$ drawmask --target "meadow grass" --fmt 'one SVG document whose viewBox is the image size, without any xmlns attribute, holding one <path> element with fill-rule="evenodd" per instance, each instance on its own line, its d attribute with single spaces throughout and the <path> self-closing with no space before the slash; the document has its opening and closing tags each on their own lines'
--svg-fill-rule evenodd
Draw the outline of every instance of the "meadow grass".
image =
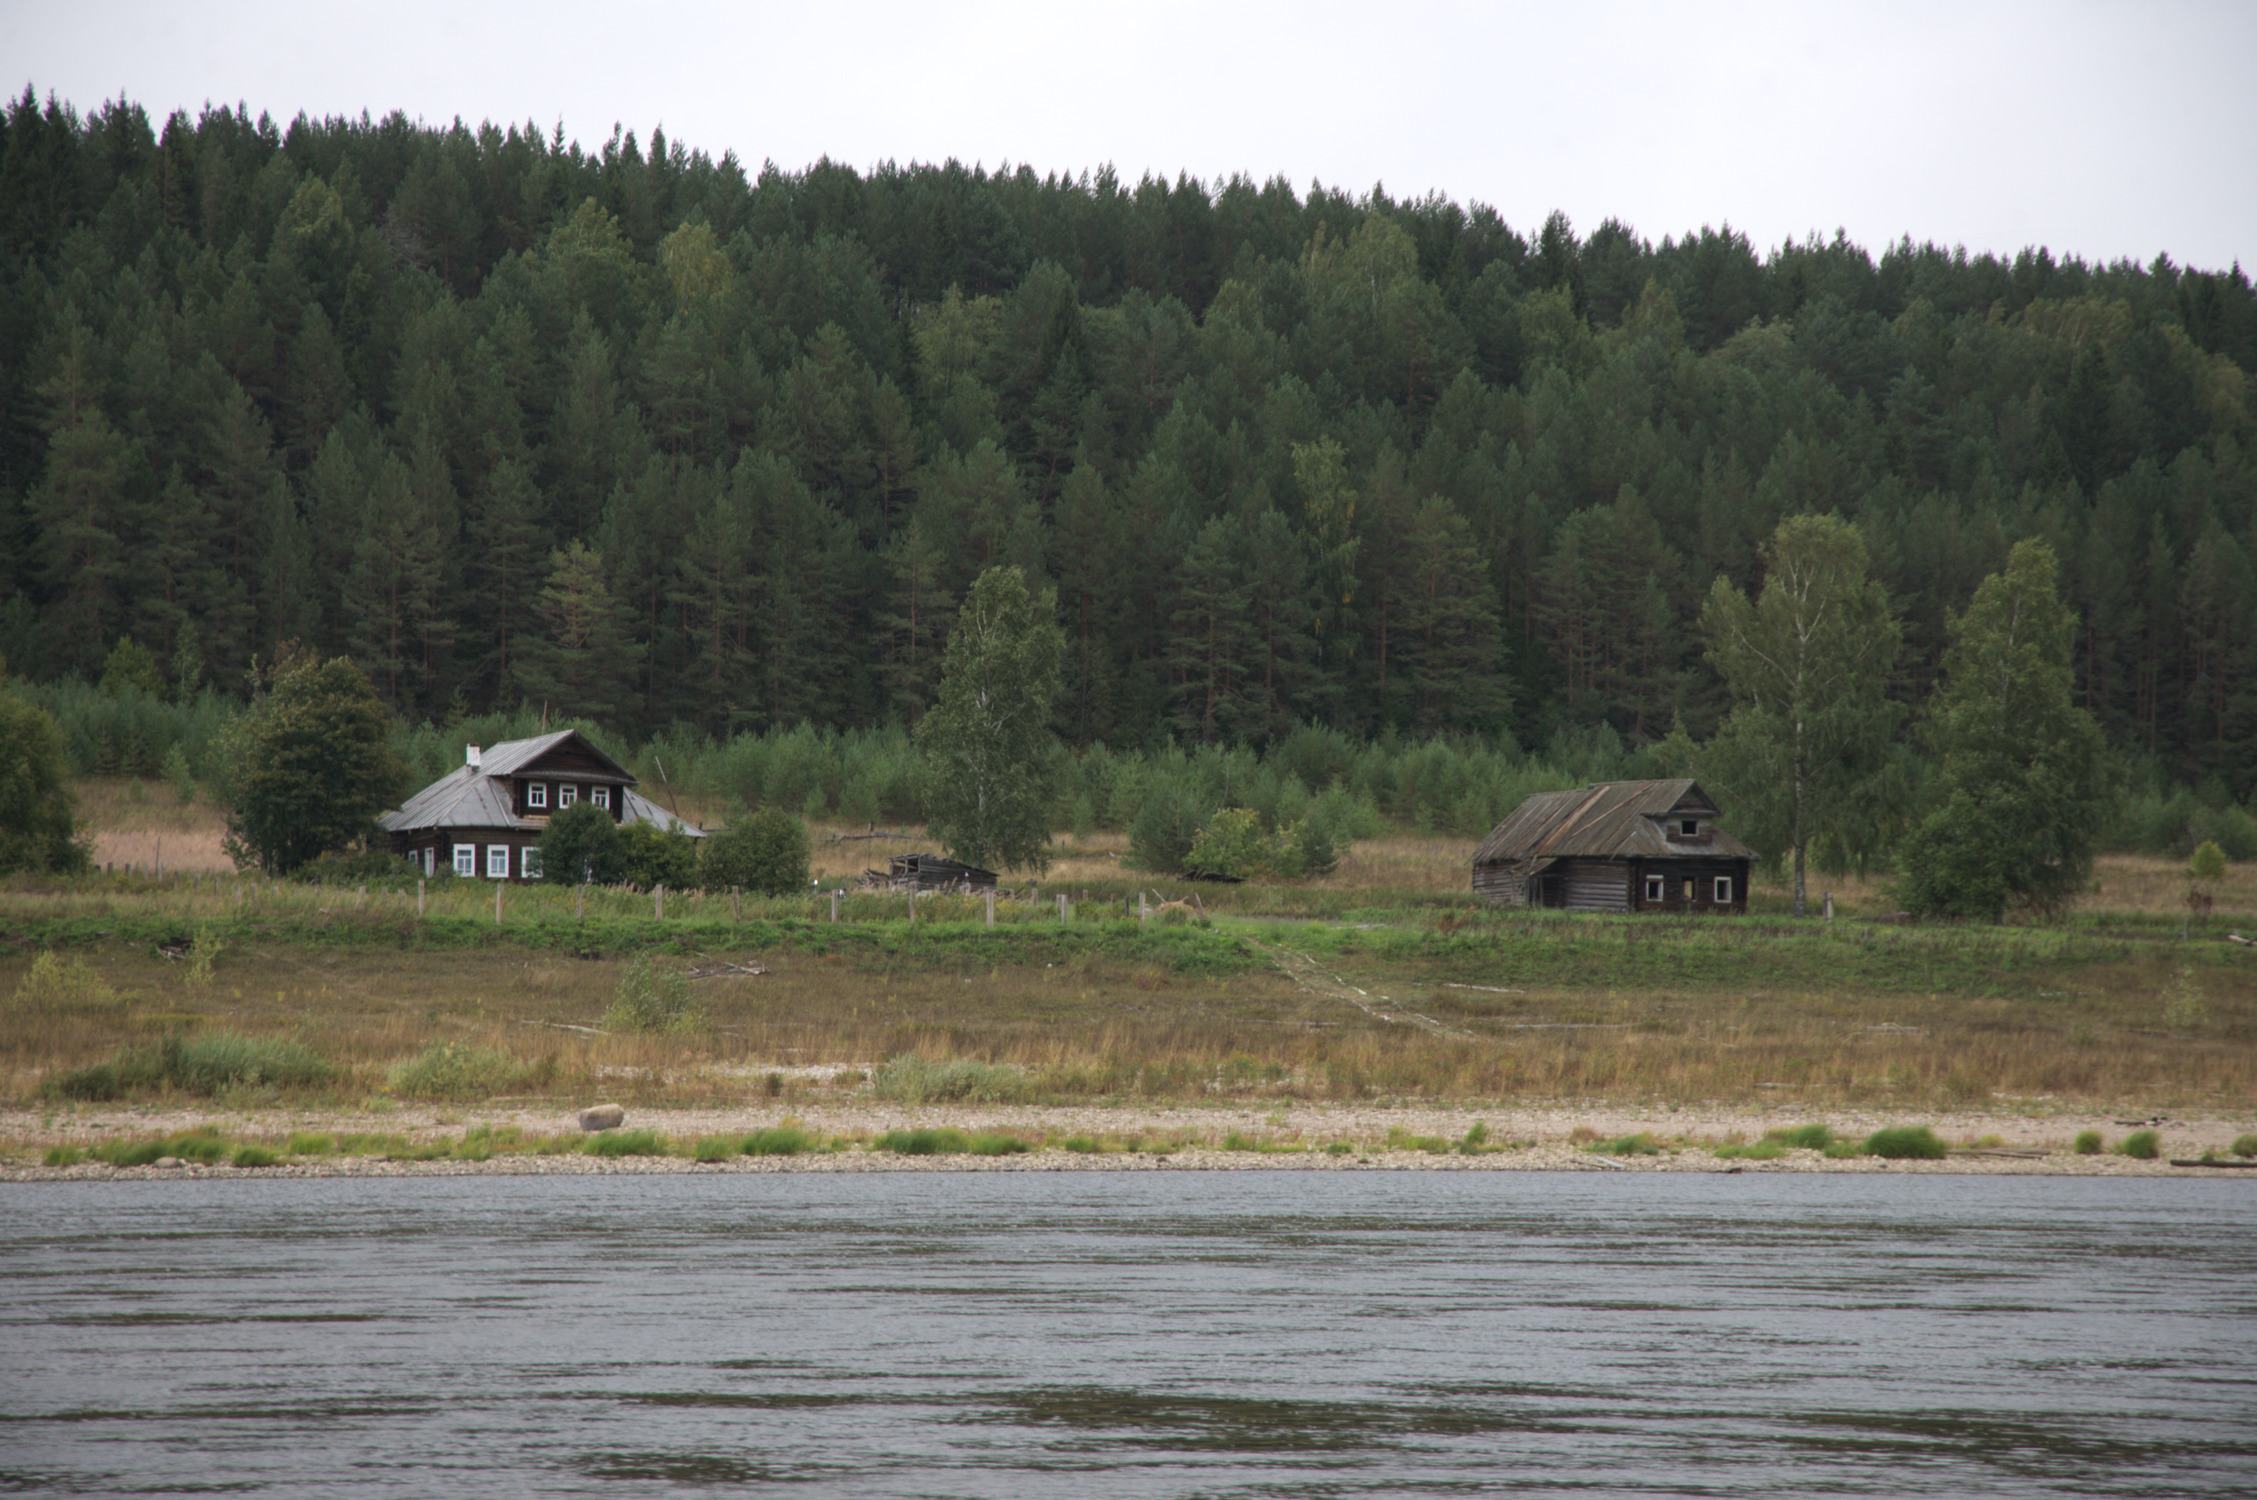
<svg viewBox="0 0 2257 1500">
<path fill-rule="evenodd" d="M 885 1132 L 872 1141 L 869 1149 L 905 1155 L 956 1155 L 999 1156 L 1023 1153 L 1032 1149 L 1028 1142 L 1015 1135 L 996 1132 L 975 1133 L 952 1127 L 929 1127 Z"/>
<path fill-rule="evenodd" d="M 586 1154 L 602 1158 L 615 1158 L 631 1156 L 661 1156 L 669 1154 L 666 1142 L 657 1132 L 646 1129 L 605 1131 L 591 1136 L 583 1149 Z"/>
<path fill-rule="evenodd" d="M 1857 892 L 1838 882 L 1837 922 L 1793 922 L 1765 897 L 1749 919 L 1687 920 L 1503 912 L 1475 905 L 1462 887 L 1471 841 L 1405 836 L 1361 843 L 1335 875 L 1309 886 L 1199 887 L 1214 925 L 1144 926 L 1118 917 L 1120 898 L 1188 890 L 1119 869 L 1117 839 L 1074 840 L 1040 886 L 999 900 L 995 930 L 973 898 L 924 896 L 912 927 L 905 896 L 851 895 L 833 926 L 826 898 L 731 902 L 724 894 L 668 893 L 665 922 L 633 891 L 589 892 L 583 921 L 567 888 L 510 888 L 499 926 L 484 881 L 434 880 L 419 921 L 413 889 L 352 891 L 233 879 L 0 880 L 0 920 L 24 943 L 0 965 L 0 1099 L 287 1091 L 306 1099 L 580 1099 L 599 1089 L 629 1104 L 738 1103 L 754 1090 L 782 1100 L 862 1090 L 909 1105 L 1155 1099 L 1465 1100 L 1656 1099 L 1896 1108 L 1976 1107 L 2033 1098 L 2217 1109 L 2257 1100 L 2257 973 L 2226 943 L 2179 943 L 2176 917 L 2147 898 L 2175 878 L 2163 863 L 2102 862 L 2102 891 L 2132 891 L 2121 908 L 2090 904 L 2061 926 L 1905 927 L 1854 922 Z M 221 1036 L 300 1050 L 327 1071 L 215 1067 L 190 1078 L 151 1063 L 165 1039 Z M 686 987 L 696 1028 L 633 1032 L 606 1021 L 637 956 Z M 86 985 L 11 1004 L 41 944 L 84 966 Z M 154 953 L 156 941 L 196 935 L 219 945 L 206 986 Z M 766 975 L 687 979 L 687 971 L 712 956 L 758 961 Z M 1311 984 L 1272 963 L 1277 949 L 1300 954 L 1340 984 Z M 879 861 L 870 845 L 827 846 L 840 871 Z M 1075 900 L 1074 921 L 1058 924 L 1053 894 Z"/>
</svg>

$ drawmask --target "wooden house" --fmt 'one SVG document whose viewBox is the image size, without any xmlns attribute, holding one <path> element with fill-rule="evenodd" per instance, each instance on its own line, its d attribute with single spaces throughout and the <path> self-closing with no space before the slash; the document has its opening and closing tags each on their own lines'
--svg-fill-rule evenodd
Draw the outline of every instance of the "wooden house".
<svg viewBox="0 0 2257 1500">
<path fill-rule="evenodd" d="M 378 819 L 397 850 L 428 876 L 446 870 L 463 877 L 531 882 L 542 877 L 538 842 L 552 815 L 579 802 L 592 803 L 623 825 L 643 823 L 703 838 L 703 831 L 635 793 L 636 778 L 577 731 L 565 730 L 532 739 L 466 747 L 465 764 Z"/>
<path fill-rule="evenodd" d="M 1587 911 L 1708 913 L 1744 913 L 1753 851 L 1718 826 L 1714 803 L 1692 779 L 1599 783 L 1580 789 L 1531 796 L 1486 838 L 1473 856 L 1473 891 L 1499 904 Z"/>
</svg>

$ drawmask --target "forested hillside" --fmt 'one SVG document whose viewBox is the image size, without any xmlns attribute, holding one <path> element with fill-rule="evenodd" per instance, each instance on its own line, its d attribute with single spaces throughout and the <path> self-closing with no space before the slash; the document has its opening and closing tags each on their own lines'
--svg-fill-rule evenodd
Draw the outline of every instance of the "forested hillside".
<svg viewBox="0 0 2257 1500">
<path fill-rule="evenodd" d="M 1485 208 L 1256 183 L 1136 182 L 942 166 L 750 171 L 653 134 L 585 150 L 535 128 L 422 128 L 403 119 L 275 122 L 228 109 L 154 124 L 129 103 L 80 114 L 27 92 L 9 109 L 0 182 L 0 653 L 34 679 L 96 675 L 123 634 L 150 649 L 166 678 L 238 685 L 251 658 L 293 637 L 355 656 L 410 719 L 542 703 L 634 733 L 908 723 L 932 700 L 952 609 L 983 565 L 1007 560 L 1055 589 L 1071 649 L 1057 726 L 1071 744 L 1271 742 L 1304 719 L 1356 734 L 1473 731 L 1529 743 L 1606 724 L 1630 743 L 1712 728 L 1722 705 L 1695 624 L 1714 576 L 1756 587 L 1759 546 L 1785 514 L 1835 510 L 1861 527 L 1906 632 L 1901 696 L 1925 697 L 1954 612 L 2024 535 L 2052 542 L 2080 625 L 2078 687 L 2119 748 L 2178 781 L 2257 784 L 2256 299 L 2244 274 L 1814 240 L 1762 253 L 1728 229 L 1651 242 L 1621 224 L 1510 227 Z"/>
</svg>

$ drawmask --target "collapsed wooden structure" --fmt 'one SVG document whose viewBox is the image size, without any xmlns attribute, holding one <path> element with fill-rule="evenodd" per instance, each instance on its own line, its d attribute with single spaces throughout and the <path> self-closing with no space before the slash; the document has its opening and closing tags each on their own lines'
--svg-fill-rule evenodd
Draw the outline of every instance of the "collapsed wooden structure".
<svg viewBox="0 0 2257 1500">
<path fill-rule="evenodd" d="M 868 869 L 859 883 L 865 889 L 915 890 L 920 892 L 994 890 L 999 879 L 995 872 L 931 853 L 914 853 L 890 857 L 887 870 Z"/>
<path fill-rule="evenodd" d="M 1717 810 L 1708 795 L 1690 778 L 1608 783 L 1529 797 L 1483 841 L 1474 855 L 1472 885 L 1474 892 L 1498 904 L 1586 911 L 1744 914 L 1753 851 L 1716 824 Z"/>
</svg>

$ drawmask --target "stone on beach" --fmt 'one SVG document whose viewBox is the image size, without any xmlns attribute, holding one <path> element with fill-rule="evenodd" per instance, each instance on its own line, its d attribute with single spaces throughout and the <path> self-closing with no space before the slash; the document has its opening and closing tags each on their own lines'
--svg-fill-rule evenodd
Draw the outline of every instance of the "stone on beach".
<svg viewBox="0 0 2257 1500">
<path fill-rule="evenodd" d="M 624 1123 L 624 1108 L 616 1104 L 603 1104 L 590 1107 L 581 1111 L 578 1118 L 580 1128 L 584 1131 L 593 1132 L 617 1128 Z"/>
</svg>

